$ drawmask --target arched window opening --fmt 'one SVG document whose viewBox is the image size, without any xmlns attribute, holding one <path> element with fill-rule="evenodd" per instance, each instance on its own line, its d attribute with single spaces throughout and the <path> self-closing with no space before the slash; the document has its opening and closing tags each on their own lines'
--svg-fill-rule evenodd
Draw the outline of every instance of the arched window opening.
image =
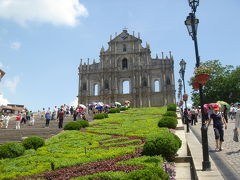
<svg viewBox="0 0 240 180">
<path fill-rule="evenodd" d="M 128 67 L 127 59 L 126 58 L 122 60 L 122 69 L 127 69 Z"/>
<path fill-rule="evenodd" d="M 130 92 L 130 90 L 129 81 L 123 81 L 122 85 L 123 89 L 122 88 L 123 92 L 122 90 L 123 94 L 129 94 Z"/>
<path fill-rule="evenodd" d="M 143 84 L 143 87 L 147 87 L 148 85 L 146 79 L 144 79 L 143 82 L 142 86 Z"/>
<path fill-rule="evenodd" d="M 98 96 L 99 94 L 99 85 L 98 84 L 94 84 L 94 87 L 93 92 L 94 96 Z"/>
<path fill-rule="evenodd" d="M 108 81 L 105 81 L 104 86 L 105 89 L 109 89 L 109 85 Z"/>
<path fill-rule="evenodd" d="M 155 80 L 154 83 L 154 92 L 160 92 L 160 84 L 159 80 Z"/>
<path fill-rule="evenodd" d="M 169 85 L 171 84 L 170 78 L 168 77 L 167 76 L 166 84 Z"/>
<path fill-rule="evenodd" d="M 86 90 L 87 88 L 86 87 L 86 83 L 83 83 L 82 90 Z"/>
<path fill-rule="evenodd" d="M 126 44 L 123 44 L 123 52 L 126 52 L 127 51 Z"/>
</svg>

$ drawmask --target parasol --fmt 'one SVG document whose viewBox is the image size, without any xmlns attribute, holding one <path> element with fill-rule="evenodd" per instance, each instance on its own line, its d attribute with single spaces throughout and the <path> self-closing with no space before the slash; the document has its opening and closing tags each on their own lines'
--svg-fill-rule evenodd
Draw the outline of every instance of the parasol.
<svg viewBox="0 0 240 180">
<path fill-rule="evenodd" d="M 86 106 L 82 104 L 79 104 L 78 106 L 84 109 L 86 109 Z"/>
<path fill-rule="evenodd" d="M 121 107 L 121 103 L 117 102 L 113 103 L 116 105 L 120 105 Z"/>
<path fill-rule="evenodd" d="M 128 99 L 127 101 L 126 99 L 125 104 L 130 104 L 131 103 Z"/>
<path fill-rule="evenodd" d="M 229 111 L 230 107 L 230 106 L 227 102 L 223 101 L 217 101 L 217 104 L 221 104 L 219 105 L 223 108 L 225 104 L 226 106 Z"/>
</svg>

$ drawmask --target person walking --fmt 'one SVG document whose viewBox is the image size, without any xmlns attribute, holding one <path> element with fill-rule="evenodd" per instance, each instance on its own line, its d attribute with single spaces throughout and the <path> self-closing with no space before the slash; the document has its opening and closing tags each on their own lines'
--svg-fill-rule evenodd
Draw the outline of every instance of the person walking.
<svg viewBox="0 0 240 180">
<path fill-rule="evenodd" d="M 239 135 L 240 125 L 240 104 L 238 104 L 238 107 L 236 111 L 235 125 L 235 127 Z"/>
<path fill-rule="evenodd" d="M 74 110 L 73 106 L 70 107 L 70 111 L 71 117 L 73 115 L 74 111 Z"/>
<path fill-rule="evenodd" d="M 20 129 L 20 123 L 22 118 L 21 114 L 18 114 L 16 117 L 16 129 Z"/>
<path fill-rule="evenodd" d="M 210 116 L 210 119 L 207 126 L 208 128 L 211 122 L 212 119 L 213 121 L 213 125 L 215 137 L 216 143 L 216 151 L 221 151 L 223 150 L 222 145 L 222 144 L 224 141 L 224 137 L 223 122 L 225 125 L 225 129 L 227 129 L 227 124 L 225 120 L 222 116 L 220 112 L 219 113 L 219 109 L 220 109 L 218 105 L 217 104 L 213 106 L 213 112 Z"/>
<path fill-rule="evenodd" d="M 49 123 L 51 118 L 51 112 L 49 107 L 48 110 L 45 115 L 46 122 L 45 127 L 49 127 Z"/>
<path fill-rule="evenodd" d="M 58 123 L 59 128 L 63 128 L 64 112 L 63 109 L 60 109 L 59 113 L 58 111 L 58 116 L 57 117 L 59 120 L 59 125 Z"/>
<path fill-rule="evenodd" d="M 6 130 L 8 127 L 9 121 L 11 118 L 9 115 L 9 113 L 5 116 L 4 121 L 5 126 Z"/>
<path fill-rule="evenodd" d="M 22 123 L 26 124 L 26 112 L 22 112 L 21 115 L 21 125 Z"/>
<path fill-rule="evenodd" d="M 0 120 L 0 128 L 4 127 L 3 126 L 3 123 L 5 118 L 4 114 L 2 114 Z"/>
<path fill-rule="evenodd" d="M 235 117 L 236 113 L 236 108 L 234 104 L 232 104 L 232 106 L 230 108 L 230 118 L 232 121 Z"/>
<path fill-rule="evenodd" d="M 192 127 L 194 125 L 196 125 L 196 121 L 197 115 L 195 109 L 195 107 L 193 107 L 190 112 L 191 114 L 191 123 Z"/>
<path fill-rule="evenodd" d="M 73 111 L 73 121 L 77 121 L 76 120 L 78 113 L 76 109 L 74 110 Z"/>
<path fill-rule="evenodd" d="M 227 111 L 227 107 L 228 106 L 224 105 L 223 110 L 223 116 L 227 124 L 228 122 L 228 111 L 227 113 L 228 109 Z"/>
</svg>

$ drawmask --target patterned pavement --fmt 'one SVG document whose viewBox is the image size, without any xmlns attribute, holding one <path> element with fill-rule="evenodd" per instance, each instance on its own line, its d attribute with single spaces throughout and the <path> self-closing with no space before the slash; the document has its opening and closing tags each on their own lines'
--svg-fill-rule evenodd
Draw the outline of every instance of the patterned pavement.
<svg viewBox="0 0 240 180">
<path fill-rule="evenodd" d="M 225 179 L 234 180 L 240 180 L 240 142 L 234 142 L 233 139 L 233 130 L 235 126 L 235 120 L 229 120 L 228 125 L 227 123 L 227 128 L 224 132 L 224 136 L 223 151 L 220 151 L 216 152 L 215 149 L 215 141 L 214 132 L 212 124 L 210 125 L 208 129 L 208 133 L 209 153 L 218 168 L 224 177 Z M 190 127 L 192 131 L 196 136 L 201 143 L 201 123 L 199 118 L 196 126 L 190 126 Z"/>
</svg>

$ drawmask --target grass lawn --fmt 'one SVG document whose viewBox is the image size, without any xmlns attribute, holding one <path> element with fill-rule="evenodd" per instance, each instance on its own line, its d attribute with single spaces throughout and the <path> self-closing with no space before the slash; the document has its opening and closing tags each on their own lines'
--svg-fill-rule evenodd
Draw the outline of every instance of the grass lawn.
<svg viewBox="0 0 240 180">
<path fill-rule="evenodd" d="M 160 115 L 166 112 L 166 108 L 148 108 L 128 109 L 125 113 L 109 114 L 109 118 L 93 121 L 95 122 L 90 123 L 90 127 L 86 128 L 86 132 L 74 131 L 66 131 L 47 140 L 45 146 L 40 148 L 37 150 L 27 150 L 23 156 L 11 159 L 4 159 L 0 160 L 0 179 L 12 179 L 17 177 L 28 176 L 48 171 L 51 171 L 51 164 L 54 165 L 54 169 L 59 169 L 65 167 L 70 167 L 97 161 L 111 159 L 122 156 L 126 154 L 135 152 L 137 148 L 143 146 L 141 138 L 148 138 L 164 131 L 169 131 L 165 128 L 159 128 L 157 125 Z M 151 167 L 162 166 L 162 158 L 156 156 L 155 158 L 142 156 L 122 163 L 128 164 L 130 163 L 144 167 Z M 102 176 L 109 175 L 113 177 L 123 177 L 124 172 L 106 172 L 90 176 Z M 87 177 L 79 177 L 79 179 L 84 178 L 88 178 Z"/>
</svg>

